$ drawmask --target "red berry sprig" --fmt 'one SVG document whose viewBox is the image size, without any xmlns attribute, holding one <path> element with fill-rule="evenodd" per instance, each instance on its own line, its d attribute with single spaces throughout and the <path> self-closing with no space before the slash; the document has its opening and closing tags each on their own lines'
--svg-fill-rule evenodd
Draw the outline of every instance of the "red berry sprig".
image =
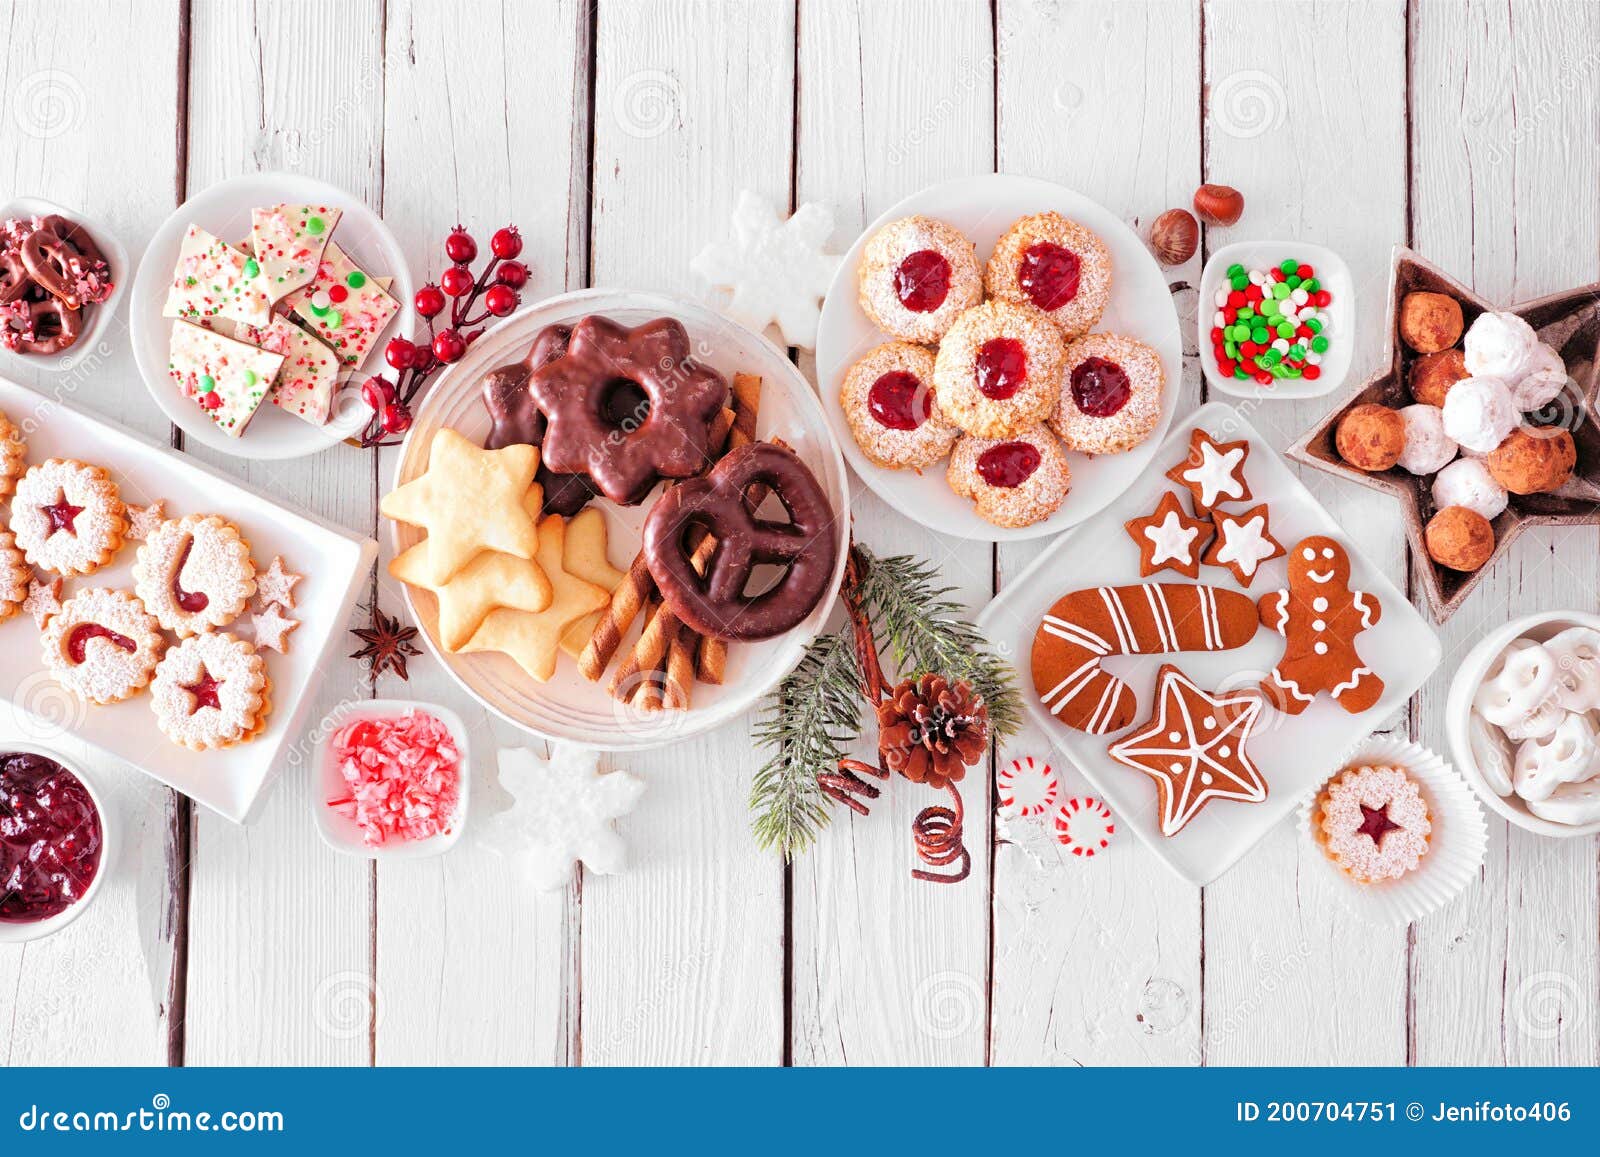
<svg viewBox="0 0 1600 1157">
<path fill-rule="evenodd" d="M 368 378 L 362 387 L 362 398 L 374 411 L 359 439 L 363 447 L 395 445 L 412 424 L 412 405 L 434 371 L 460 360 L 491 319 L 508 316 L 516 310 L 530 274 L 526 265 L 516 260 L 522 250 L 522 239 L 514 224 L 495 231 L 490 241 L 490 258 L 475 278 L 470 267 L 479 254 L 476 240 L 458 223 L 445 238 L 444 251 L 451 264 L 443 271 L 437 284 L 429 282 L 416 291 L 412 304 L 427 326 L 426 341 L 394 337 L 385 346 L 385 361 L 394 373 L 394 381 L 381 373 Z"/>
</svg>

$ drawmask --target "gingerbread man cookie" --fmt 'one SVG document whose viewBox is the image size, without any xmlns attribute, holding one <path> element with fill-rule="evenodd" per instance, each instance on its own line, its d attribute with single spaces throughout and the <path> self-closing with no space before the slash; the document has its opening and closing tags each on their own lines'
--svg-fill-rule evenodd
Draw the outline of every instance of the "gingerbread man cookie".
<svg viewBox="0 0 1600 1157">
<path fill-rule="evenodd" d="M 1374 594 L 1349 588 L 1350 560 L 1344 548 L 1332 538 L 1315 536 L 1299 541 L 1288 554 L 1289 587 L 1264 596 L 1258 607 L 1262 623 L 1284 636 L 1288 643 L 1281 661 L 1260 686 L 1277 708 L 1290 715 L 1302 713 L 1319 693 L 1327 693 L 1350 714 L 1360 713 L 1374 706 L 1383 693 L 1384 681 L 1363 662 L 1355 646 L 1356 635 L 1379 622 L 1383 606 Z"/>
</svg>

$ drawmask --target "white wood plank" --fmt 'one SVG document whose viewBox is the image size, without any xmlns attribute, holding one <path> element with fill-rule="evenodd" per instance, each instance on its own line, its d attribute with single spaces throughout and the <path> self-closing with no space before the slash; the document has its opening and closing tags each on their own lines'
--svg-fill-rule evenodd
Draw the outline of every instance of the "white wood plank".
<svg viewBox="0 0 1600 1157">
<path fill-rule="evenodd" d="M 831 827 L 793 869 L 792 1049 L 795 1064 L 982 1064 L 985 1059 L 989 949 L 988 768 L 980 765 L 960 785 L 966 817 L 964 842 L 972 857 L 971 876 L 957 886 L 916 882 L 911 824 L 919 809 L 947 798 L 898 778 L 864 819 L 838 806 Z M 828 0 L 800 5 L 798 201 L 821 200 L 835 209 L 839 250 L 894 201 L 937 180 L 990 170 L 993 153 L 992 19 L 987 5 L 973 0 L 921 4 Z M 944 583 L 974 612 L 991 592 L 991 548 L 938 535 L 896 513 L 852 477 L 853 534 L 879 555 L 912 554 L 938 563 Z M 876 762 L 875 729 L 870 724 L 855 755 Z M 825 396 L 837 393 L 838 381 L 817 383 Z"/>
<path fill-rule="evenodd" d="M 1200 896 L 1126 833 L 1105 855 L 1088 862 L 1061 856 L 1054 840 L 1028 825 L 1018 825 L 1012 838 L 997 841 L 995 856 L 994 1064 L 1196 1063 L 1201 1053 Z M 1197 7 L 1186 0 L 1153 0 L 1112 6 L 1046 6 L 1007 1 L 999 7 L 999 163 L 1002 171 L 1050 178 L 1097 199 L 1143 235 L 1154 217 L 1169 207 L 1185 205 L 1199 179 L 1199 20 Z M 1002 584 L 1034 559 L 1043 545 L 1002 545 L 997 566 Z M 1051 756 L 1048 741 L 1032 728 L 1000 754 L 1003 761 L 1026 754 Z M 1093 794 L 1059 752 L 1052 759 L 1068 794 Z M 1188 348 L 1192 346 L 1194 291 L 1174 290 Z M 1186 357 L 1181 408 L 1199 401 L 1197 360 Z M 1199 261 L 1168 271 L 1173 286 L 1198 283 Z"/>
<path fill-rule="evenodd" d="M 1413 246 L 1495 302 L 1508 303 L 1591 282 L 1600 277 L 1600 211 L 1590 193 L 1600 179 L 1592 146 L 1600 119 L 1593 97 L 1591 47 L 1600 35 L 1600 10 L 1577 0 L 1520 5 L 1448 4 L 1424 0 L 1413 15 Z M 1600 893 L 1595 838 L 1552 841 L 1490 817 L 1491 845 L 1480 886 L 1416 928 L 1412 968 L 1413 1060 L 1426 1064 L 1594 1064 L 1600 1056 L 1600 1018 L 1595 1015 L 1595 992 L 1600 989 Z M 1592 609 L 1600 576 L 1595 528 L 1537 530 L 1518 541 L 1443 631 L 1446 660 L 1422 693 L 1423 741 L 1444 752 L 1443 709 L 1451 668 L 1483 633 L 1525 612 L 1571 607 Z"/>
<path fill-rule="evenodd" d="M 783 1052 L 783 879 L 780 863 L 757 852 L 748 833 L 747 794 L 756 759 L 743 720 L 707 736 L 617 762 L 647 779 L 649 788 L 636 812 L 619 824 L 633 860 L 628 874 L 583 879 L 582 1058 L 586 1064 L 777 1063 Z M 782 204 L 789 188 L 792 133 L 794 5 L 767 0 L 711 6 L 686 1 L 603 0 L 598 11 L 591 243 L 593 283 L 694 295 L 688 261 L 706 242 L 722 234 L 741 186 Z"/>
<path fill-rule="evenodd" d="M 532 277 L 522 299 L 529 303 L 583 284 L 588 200 L 586 177 L 589 12 L 576 0 L 539 6 L 412 0 L 388 7 L 385 160 L 390 179 L 384 199 L 385 217 L 404 244 L 419 282 L 442 271 L 442 237 L 458 219 L 472 229 L 484 253 L 493 230 L 513 220 L 520 226 Z M 474 843 L 470 834 L 445 858 L 381 865 L 377 885 L 377 976 L 385 1013 L 377 1028 L 377 1063 L 560 1064 L 577 1060 L 578 893 L 543 895 L 515 889 L 503 859 Z M 474 824 L 510 803 L 493 773 L 499 747 L 542 745 L 481 709 L 430 657 L 413 660 L 405 695 L 449 706 L 471 722 Z M 393 610 L 403 606 L 400 587 L 382 573 L 379 598 Z M 385 451 L 379 480 L 387 487 L 397 451 Z M 379 533 L 385 564 L 392 553 L 387 524 Z"/>
<path fill-rule="evenodd" d="M 1207 231 L 1207 251 L 1236 237 L 1277 237 L 1325 243 L 1349 262 L 1356 286 L 1355 374 L 1378 362 L 1390 250 L 1405 230 L 1405 9 L 1399 0 L 1352 5 L 1296 0 L 1277 5 L 1266 21 L 1259 7 L 1230 0 L 1211 0 L 1205 11 L 1206 180 L 1237 186 L 1246 196 L 1245 216 L 1236 228 Z M 1205 1056 L 1208 1063 L 1398 1064 L 1406 1059 L 1406 931 L 1373 928 L 1348 915 L 1309 876 L 1334 870 L 1287 820 L 1244 863 L 1205 891 Z M 1306 469 L 1301 476 L 1361 549 L 1397 582 L 1406 576 L 1402 526 L 1383 497 Z M 1329 399 L 1241 406 L 1273 445 L 1284 447 L 1327 411 Z M 1363 1009 L 1360 1017 L 1320 1015 L 1328 1007 Z M 1360 53 L 1328 51 L 1328 45 L 1361 44 Z"/>
<path fill-rule="evenodd" d="M 40 195 L 100 221 L 135 257 L 175 202 L 178 30 L 178 5 L 169 2 L 141 6 L 109 1 L 79 5 L 69 22 L 47 4 L 0 4 L 0 23 L 8 30 L 0 54 L 0 154 L 7 158 L 4 195 Z M 95 905 L 66 931 L 28 946 L 0 946 L 0 1064 L 163 1064 L 168 1057 L 169 1003 L 176 967 L 177 892 L 169 821 L 175 795 L 121 762 L 89 757 L 68 735 L 14 718 L 8 704 L 0 714 L 0 736 L 58 745 L 97 774 L 123 843 L 122 853 L 100 870 L 109 874 Z M 70 374 L 3 372 L 157 437 L 165 437 L 168 427 L 141 384 L 127 343 L 126 309 L 103 334 L 104 346 Z M 38 643 L 26 616 L 0 629 L 0 661 Z M 120 95 L 138 88 L 136 104 Z"/>
<path fill-rule="evenodd" d="M 328 1064 L 368 1063 L 374 1005 L 380 1009 L 372 972 L 372 869 L 365 862 L 335 854 L 317 836 L 309 811 L 308 744 L 291 756 L 261 815 L 249 827 L 237 827 L 197 809 L 194 831 L 186 1059 L 195 1064 L 279 1063 Z M 202 0 L 192 8 L 188 185 L 191 192 L 241 172 L 287 168 L 328 180 L 380 207 L 383 193 L 382 110 L 384 87 L 381 1 L 249 6 Z M 368 533 L 374 527 L 375 459 L 371 453 L 340 445 L 313 458 L 252 464 L 208 452 L 197 454 L 286 501 Z M 340 701 L 370 697 L 372 689 L 362 664 L 342 658 L 329 667 L 312 722 Z M 168 500 L 188 510 L 197 498 L 173 495 Z M 337 35 L 305 35 L 307 29 L 337 31 Z"/>
</svg>

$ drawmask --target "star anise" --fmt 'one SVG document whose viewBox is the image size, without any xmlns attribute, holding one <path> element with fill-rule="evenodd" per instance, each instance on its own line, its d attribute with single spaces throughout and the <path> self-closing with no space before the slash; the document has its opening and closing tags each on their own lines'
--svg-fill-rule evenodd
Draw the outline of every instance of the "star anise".
<svg viewBox="0 0 1600 1157">
<path fill-rule="evenodd" d="M 352 628 L 352 633 L 366 644 L 362 649 L 350 655 L 350 658 L 369 660 L 371 675 L 375 679 L 386 671 L 390 671 L 408 681 L 408 657 L 421 655 L 421 651 L 410 642 L 418 633 L 416 627 L 402 626 L 397 617 L 387 616 L 375 605 L 371 608 L 372 626 L 365 628 Z"/>
</svg>

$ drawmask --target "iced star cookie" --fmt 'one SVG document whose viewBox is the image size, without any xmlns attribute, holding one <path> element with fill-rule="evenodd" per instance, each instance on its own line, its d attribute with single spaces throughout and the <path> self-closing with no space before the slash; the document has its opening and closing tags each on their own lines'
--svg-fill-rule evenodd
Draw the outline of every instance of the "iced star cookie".
<svg viewBox="0 0 1600 1157">
<path fill-rule="evenodd" d="M 924 216 L 911 216 L 884 225 L 865 243 L 857 273 L 859 302 L 864 313 L 884 332 L 908 342 L 934 343 L 940 340 L 958 316 L 983 299 L 982 275 L 973 242 L 947 223 Z"/>
<path fill-rule="evenodd" d="M 1159 355 L 1150 347 L 1131 338 L 1109 333 L 1096 333 L 1073 342 L 1066 348 L 1061 389 L 1048 421 L 1067 449 L 1090 454 L 1120 453 L 1133 448 L 1149 437 L 1161 418 L 1165 375 Z"/>
<path fill-rule="evenodd" d="M 1034 311 L 1001 301 L 990 301 L 964 312 L 954 323 L 939 346 L 933 377 L 937 403 L 942 417 L 980 438 L 1013 438 L 1021 429 L 1043 422 L 1059 402 L 1065 348 L 1056 329 Z"/>
<path fill-rule="evenodd" d="M 107 704 L 130 698 L 149 682 L 166 645 L 155 620 L 135 597 L 122 591 L 96 587 L 76 594 L 48 619 L 42 633 L 43 660 L 55 679 L 90 703 Z"/>
<path fill-rule="evenodd" d="M 965 434 L 956 444 L 945 476 L 954 493 L 973 500 L 980 516 L 996 525 L 1006 527 L 1028 526 L 1050 516 L 1062 503 L 1071 486 L 1071 472 L 1066 456 L 1051 433 L 1042 425 L 1035 425 L 1006 440 L 989 440 Z"/>
<path fill-rule="evenodd" d="M 1130 520 L 1124 524 L 1126 531 L 1140 549 L 1140 577 L 1149 577 L 1163 570 L 1171 570 L 1190 579 L 1197 578 L 1203 551 L 1212 531 L 1211 523 L 1204 519 L 1191 517 L 1185 513 L 1176 493 L 1169 491 L 1163 494 L 1154 512 L 1150 515 Z"/>
<path fill-rule="evenodd" d="M 0 411 L 0 499 L 5 499 L 13 493 L 15 486 L 25 469 L 25 444 L 20 429 L 8 419 L 4 413 Z"/>
<path fill-rule="evenodd" d="M 1089 331 L 1099 320 L 1109 300 L 1112 273 L 1110 253 L 1097 234 L 1053 211 L 1021 218 L 1013 224 L 997 243 L 985 270 L 986 291 L 993 298 L 1041 310 L 1069 341 Z"/>
<path fill-rule="evenodd" d="M 1207 513 L 1218 504 L 1247 501 L 1253 497 L 1244 473 L 1244 466 L 1251 448 L 1246 440 L 1220 442 L 1198 427 L 1192 432 L 1189 452 L 1185 459 L 1167 471 L 1166 477 L 1190 491 L 1197 514 Z"/>
<path fill-rule="evenodd" d="M 28 598 L 30 582 L 34 576 L 22 552 L 16 547 L 14 535 L 8 530 L 0 530 L 0 622 L 10 619 L 22 610 Z"/>
<path fill-rule="evenodd" d="M 107 564 L 122 546 L 128 526 L 118 490 L 104 469 L 74 460 L 53 458 L 28 470 L 17 484 L 11 505 L 11 528 L 17 544 L 33 566 L 68 576 L 89 574 Z"/>
<path fill-rule="evenodd" d="M 156 668 L 152 688 L 152 707 L 161 730 L 176 744 L 195 750 L 225 747 L 253 739 L 264 728 L 270 708 L 270 684 L 263 659 L 254 645 L 224 630 L 190 637 L 168 650 Z"/>
<path fill-rule="evenodd" d="M 136 593 L 163 627 L 185 637 L 230 624 L 243 610 L 256 589 L 255 568 L 248 546 L 233 525 L 214 515 L 191 515 L 162 523 L 138 549 L 133 572 Z"/>
<path fill-rule="evenodd" d="M 869 460 L 884 468 L 919 470 L 946 458 L 962 431 L 940 414 L 933 392 L 934 355 L 927 348 L 903 342 L 889 342 L 875 348 L 850 368 L 840 392 L 840 402 L 855 441 Z"/>
<path fill-rule="evenodd" d="M 1208 565 L 1226 568 L 1232 572 L 1236 580 L 1245 587 L 1250 586 L 1261 564 L 1285 553 L 1284 547 L 1268 532 L 1269 511 L 1265 503 L 1236 515 L 1216 510 L 1212 515 L 1215 537 L 1202 560 Z"/>
</svg>

